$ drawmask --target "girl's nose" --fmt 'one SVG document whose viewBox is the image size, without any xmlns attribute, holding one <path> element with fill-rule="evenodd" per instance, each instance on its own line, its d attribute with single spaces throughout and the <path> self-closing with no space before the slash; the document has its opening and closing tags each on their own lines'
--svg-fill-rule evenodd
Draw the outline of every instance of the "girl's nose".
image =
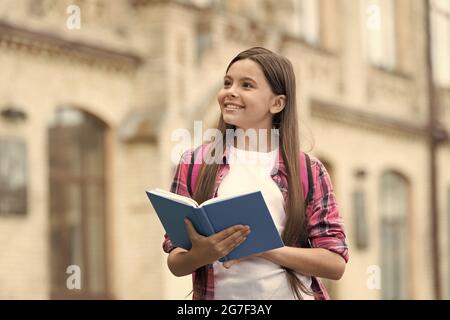
<svg viewBox="0 0 450 320">
<path fill-rule="evenodd" d="M 234 98 L 238 97 L 237 93 L 233 90 L 231 88 L 229 91 L 228 89 L 227 95 Z"/>
</svg>

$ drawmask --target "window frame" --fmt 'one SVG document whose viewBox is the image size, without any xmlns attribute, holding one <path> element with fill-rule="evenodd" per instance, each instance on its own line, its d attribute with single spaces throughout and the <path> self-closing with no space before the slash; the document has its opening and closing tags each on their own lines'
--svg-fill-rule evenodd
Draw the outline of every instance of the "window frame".
<svg viewBox="0 0 450 320">
<path fill-rule="evenodd" d="M 0 137 L 0 166 L 10 166 L 7 169 L 6 179 L 9 183 L 2 181 L 0 187 L 0 216 L 6 215 L 21 216 L 26 216 L 28 212 L 28 147 L 26 142 L 24 139 L 13 137 Z M 16 168 L 16 170 L 20 170 L 21 173 L 15 173 L 22 175 L 23 182 L 16 192 L 8 188 L 7 184 L 11 186 L 11 182 L 8 178 L 12 178 L 11 174 L 12 170 L 11 167 Z M 16 148 L 17 152 L 21 153 L 21 159 L 14 159 L 14 150 L 11 156 L 11 148 Z M 11 203 L 8 209 L 8 205 L 5 205 L 5 200 Z M 6 151 L 7 152 L 1 152 L 2 144 Z M 2 178 L 1 169 L 0 167 L 0 178 Z M 14 167 L 10 165 L 14 163 Z"/>
</svg>

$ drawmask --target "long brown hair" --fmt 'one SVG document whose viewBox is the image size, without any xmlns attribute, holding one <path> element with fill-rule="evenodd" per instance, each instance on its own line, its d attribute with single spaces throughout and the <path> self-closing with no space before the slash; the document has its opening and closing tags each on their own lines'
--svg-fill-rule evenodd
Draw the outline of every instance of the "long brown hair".
<svg viewBox="0 0 450 320">
<path fill-rule="evenodd" d="M 238 60 L 249 59 L 257 63 L 261 68 L 272 90 L 275 95 L 286 95 L 285 108 L 280 112 L 274 115 L 272 122 L 273 127 L 279 130 L 281 152 L 286 168 L 288 184 L 288 196 L 285 208 L 287 218 L 282 238 L 286 246 L 296 246 L 307 247 L 308 242 L 305 213 L 305 204 L 300 175 L 300 147 L 296 98 L 296 87 L 295 76 L 291 62 L 286 58 L 262 47 L 254 47 L 239 53 L 229 64 L 226 71 Z M 211 164 L 207 164 L 203 161 L 193 198 L 199 203 L 213 197 L 216 178 L 220 164 L 216 161 Z M 291 290 L 298 299 L 302 299 L 301 292 L 311 295 L 311 291 L 302 283 L 293 270 L 285 268 Z M 207 265 L 196 270 L 194 285 L 194 291 L 204 297 L 207 283 Z M 214 151 L 221 147 L 225 149 L 226 129 L 235 127 L 224 122 L 221 115 L 217 128 L 222 132 L 222 140 L 214 141 L 211 149 L 214 157 Z"/>
</svg>

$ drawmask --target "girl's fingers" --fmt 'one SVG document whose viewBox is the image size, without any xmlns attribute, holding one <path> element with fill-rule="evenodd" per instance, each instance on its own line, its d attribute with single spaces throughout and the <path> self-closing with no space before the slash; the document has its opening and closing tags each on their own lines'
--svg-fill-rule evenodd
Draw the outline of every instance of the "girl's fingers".
<svg viewBox="0 0 450 320">
<path fill-rule="evenodd" d="M 233 265 L 238 263 L 242 260 L 240 259 L 235 259 L 233 260 L 229 260 L 223 263 L 224 268 L 228 269 Z"/>
<path fill-rule="evenodd" d="M 250 233 L 250 229 L 245 229 L 240 231 L 233 234 L 224 240 L 222 241 L 221 245 L 223 245 L 226 249 L 229 252 L 246 240 L 246 238 Z"/>
<path fill-rule="evenodd" d="M 233 226 L 223 230 L 220 232 L 212 236 L 215 240 L 220 241 L 222 241 L 228 238 L 238 232 L 244 230 L 244 231 L 249 229 L 249 227 L 247 226 L 239 225 L 235 225 Z"/>
</svg>

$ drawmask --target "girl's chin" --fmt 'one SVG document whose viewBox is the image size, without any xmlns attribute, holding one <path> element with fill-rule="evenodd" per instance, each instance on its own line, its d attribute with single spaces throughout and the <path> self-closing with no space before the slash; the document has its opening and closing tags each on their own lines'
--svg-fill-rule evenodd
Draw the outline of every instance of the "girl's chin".
<svg viewBox="0 0 450 320">
<path fill-rule="evenodd" d="M 233 125 L 237 125 L 236 121 L 238 117 L 235 115 L 223 114 L 223 118 L 224 122 L 226 122 L 228 124 Z"/>
</svg>

